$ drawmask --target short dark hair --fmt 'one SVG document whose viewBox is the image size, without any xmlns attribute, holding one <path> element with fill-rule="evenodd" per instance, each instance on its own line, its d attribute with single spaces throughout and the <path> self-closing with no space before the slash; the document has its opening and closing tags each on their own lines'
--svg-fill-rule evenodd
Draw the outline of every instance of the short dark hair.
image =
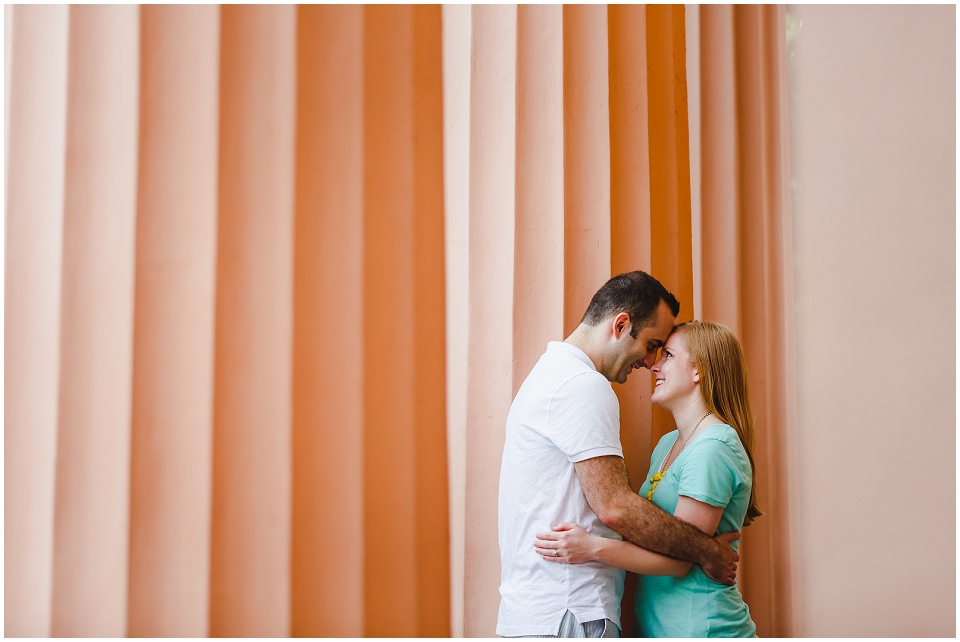
<svg viewBox="0 0 960 642">
<path fill-rule="evenodd" d="M 612 277 L 595 293 L 581 321 L 587 325 L 594 326 L 613 315 L 625 312 L 630 316 L 631 322 L 630 334 L 634 339 L 641 329 L 656 323 L 656 314 L 660 301 L 665 302 L 675 318 L 679 313 L 680 305 L 675 296 L 668 291 L 657 279 L 642 271 L 633 271 Z"/>
</svg>

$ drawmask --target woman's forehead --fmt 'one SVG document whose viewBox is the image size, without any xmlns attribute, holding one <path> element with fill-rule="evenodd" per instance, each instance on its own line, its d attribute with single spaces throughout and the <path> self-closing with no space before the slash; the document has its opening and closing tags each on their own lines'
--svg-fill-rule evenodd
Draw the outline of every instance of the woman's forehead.
<svg viewBox="0 0 960 642">
<path fill-rule="evenodd" d="M 665 346 L 674 350 L 681 350 L 686 351 L 686 345 L 683 337 L 683 333 L 675 331 L 669 336 Z"/>
</svg>

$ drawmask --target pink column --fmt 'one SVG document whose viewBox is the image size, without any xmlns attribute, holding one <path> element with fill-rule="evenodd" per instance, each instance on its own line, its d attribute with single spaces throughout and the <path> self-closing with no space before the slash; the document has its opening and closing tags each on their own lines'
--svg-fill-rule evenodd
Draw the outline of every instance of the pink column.
<svg viewBox="0 0 960 642">
<path fill-rule="evenodd" d="M 549 340 L 563 340 L 564 264 L 564 137 L 563 68 L 563 9 L 557 5 L 519 5 L 517 19 L 516 173 L 516 220 L 515 225 L 513 387 L 514 394 L 544 351 Z"/>
<path fill-rule="evenodd" d="M 5 636 L 48 636 L 51 632 L 52 571 L 61 309 L 61 259 L 63 224 L 66 106 L 67 100 L 68 8 L 63 6 L 17 6 L 13 12 L 6 209 L 5 321 L 4 354 L 4 540 Z"/>
<path fill-rule="evenodd" d="M 596 290 L 610 278 L 610 148 L 607 7 L 600 5 L 568 5 L 563 8 L 564 142 L 564 206 L 565 212 L 564 337 L 575 329 Z"/>
<path fill-rule="evenodd" d="M 296 13 L 292 6 L 227 6 L 222 7 L 220 97 L 219 210 L 217 258 L 217 287 L 210 604 L 210 635 L 283 637 L 290 633 L 291 401 L 293 305 L 293 224 Z"/>
<path fill-rule="evenodd" d="M 129 609 L 128 634 L 134 636 L 202 636 L 208 633 L 214 349 L 215 272 L 216 266 L 219 51 L 219 8 L 207 6 L 145 6 L 141 13 L 141 94 L 134 349 Z"/>
<path fill-rule="evenodd" d="M 497 528 L 497 504 L 500 466 L 506 418 L 512 398 L 513 348 L 513 295 L 515 171 L 517 12 L 514 6 L 473 6 L 472 59 L 470 95 L 469 295 L 468 350 L 466 444 L 466 512 L 468 525 L 465 543 L 465 611 L 464 636 L 493 636 L 499 604 L 498 591 L 500 573 Z"/>
<path fill-rule="evenodd" d="M 135 6 L 80 6 L 70 9 L 70 62 L 64 227 L 60 393 L 53 596 L 52 636 L 123 636 L 126 630 L 130 484 L 130 441 L 139 89 L 139 9 Z"/>
</svg>

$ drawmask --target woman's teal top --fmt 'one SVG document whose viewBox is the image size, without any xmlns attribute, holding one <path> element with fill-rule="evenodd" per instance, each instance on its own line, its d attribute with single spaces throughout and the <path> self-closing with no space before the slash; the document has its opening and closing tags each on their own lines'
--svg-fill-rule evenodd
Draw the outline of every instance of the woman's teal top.
<svg viewBox="0 0 960 642">
<path fill-rule="evenodd" d="M 756 637 L 756 628 L 737 586 L 726 586 L 708 578 L 698 564 L 684 578 L 640 575 L 635 600 L 636 619 L 641 635 L 648 637 Z M 716 534 L 741 530 L 749 503 L 752 480 L 752 471 L 748 457 L 735 430 L 727 424 L 716 424 L 703 429 L 679 455 L 656 487 L 651 500 L 666 512 L 673 514 L 680 494 L 724 509 Z M 650 471 L 639 492 L 645 498 L 651 487 L 650 479 L 656 473 L 679 435 L 674 431 L 662 437 L 652 455 Z"/>
</svg>

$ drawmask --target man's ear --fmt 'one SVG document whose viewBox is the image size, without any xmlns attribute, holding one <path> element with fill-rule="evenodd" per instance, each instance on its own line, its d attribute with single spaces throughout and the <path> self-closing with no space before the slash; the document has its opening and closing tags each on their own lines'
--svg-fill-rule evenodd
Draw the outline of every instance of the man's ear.
<svg viewBox="0 0 960 642">
<path fill-rule="evenodd" d="M 614 338 L 619 340 L 624 332 L 628 332 L 631 327 L 631 322 L 629 314 L 625 312 L 620 312 L 613 319 L 613 324 Z"/>
</svg>

